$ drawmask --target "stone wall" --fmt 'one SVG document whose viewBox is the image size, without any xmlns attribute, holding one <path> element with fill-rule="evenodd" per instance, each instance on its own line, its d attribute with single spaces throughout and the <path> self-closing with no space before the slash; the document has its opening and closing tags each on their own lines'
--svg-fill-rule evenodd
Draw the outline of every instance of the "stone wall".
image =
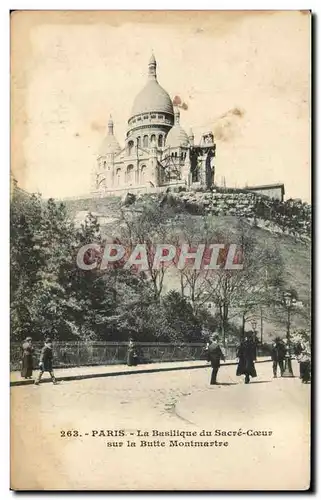
<svg viewBox="0 0 321 500">
<path fill-rule="evenodd" d="M 251 224 L 272 232 L 292 235 L 304 240 L 311 238 L 311 205 L 295 200 L 280 201 L 257 193 L 245 190 L 228 188 L 216 188 L 211 191 L 193 190 L 187 191 L 180 185 L 175 188 L 158 188 L 152 193 L 133 193 L 135 199 L 150 197 L 157 199 L 167 199 L 167 202 L 185 210 L 191 214 L 200 215 L 210 214 L 217 216 L 233 216 L 247 219 Z M 108 216 L 118 216 L 123 203 L 121 197 L 104 196 L 106 197 L 93 197 L 64 200 L 70 215 L 74 217 L 80 212 L 88 212 Z"/>
<path fill-rule="evenodd" d="M 255 225 L 271 231 L 283 233 L 304 238 L 310 238 L 311 234 L 311 206 L 298 200 L 288 200 L 284 202 L 254 193 L 238 190 L 234 192 L 220 192 L 214 190 L 211 192 L 188 192 L 172 193 L 171 195 L 176 198 L 178 202 L 182 202 L 185 207 L 195 213 L 197 208 L 198 213 L 220 216 L 233 216 L 246 218 Z"/>
</svg>

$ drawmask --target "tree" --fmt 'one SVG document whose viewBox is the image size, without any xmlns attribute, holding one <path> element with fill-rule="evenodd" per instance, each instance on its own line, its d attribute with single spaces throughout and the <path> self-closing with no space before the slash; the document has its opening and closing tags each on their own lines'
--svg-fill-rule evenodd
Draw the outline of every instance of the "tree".
<svg viewBox="0 0 321 500">
<path fill-rule="evenodd" d="M 254 311 L 269 304 L 275 292 L 283 282 L 283 265 L 280 253 L 275 246 L 271 247 L 262 244 L 255 236 L 252 229 L 246 227 L 243 221 L 239 221 L 238 233 L 233 235 L 227 233 L 222 240 L 226 243 L 232 241 L 237 242 L 241 250 L 241 258 L 243 262 L 243 269 L 237 270 L 228 270 L 223 267 L 208 274 L 206 279 L 208 296 L 216 305 L 220 316 L 223 339 L 225 339 L 229 321 L 234 317 L 241 315 L 243 324 L 242 329 L 244 334 L 246 321 L 249 320 Z"/>
<path fill-rule="evenodd" d="M 123 211 L 120 221 L 122 226 L 120 239 L 123 245 L 127 246 L 128 255 L 132 252 L 134 248 L 137 244 L 145 244 L 147 251 L 148 270 L 140 273 L 143 279 L 147 278 L 151 283 L 153 288 L 155 301 L 160 303 L 160 298 L 162 293 L 165 274 L 169 266 L 162 264 L 155 269 L 153 266 L 156 244 L 168 244 L 176 242 L 173 229 L 175 213 L 170 207 L 162 205 L 152 200 L 150 203 L 144 203 L 134 211 Z"/>
<path fill-rule="evenodd" d="M 70 257 L 70 248 L 72 239 L 73 225 L 66 215 L 65 208 L 62 204 L 56 204 L 51 198 L 45 205 L 39 196 L 14 197 L 11 206 L 11 329 L 13 338 L 21 339 L 25 336 L 31 334 L 35 338 L 41 338 L 45 335 L 57 335 L 55 327 L 63 320 L 65 295 L 58 278 L 60 265 Z"/>
<path fill-rule="evenodd" d="M 176 291 L 172 290 L 163 297 L 162 304 L 165 319 L 164 326 L 164 334 L 167 339 L 171 341 L 196 341 L 200 339 L 201 335 L 201 325 L 198 319 L 194 314 L 193 309 L 190 303 Z"/>
</svg>

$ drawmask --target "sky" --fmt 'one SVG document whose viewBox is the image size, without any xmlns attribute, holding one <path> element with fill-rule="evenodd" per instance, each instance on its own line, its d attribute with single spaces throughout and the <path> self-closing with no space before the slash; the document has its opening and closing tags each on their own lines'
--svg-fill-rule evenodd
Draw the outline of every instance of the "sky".
<svg viewBox="0 0 321 500">
<path fill-rule="evenodd" d="M 310 15 L 303 11 L 125 12 L 92 12 L 45 11 L 41 12 L 17 12 L 12 16 L 11 35 L 11 157 L 12 170 L 21 188 L 60 198 L 90 193 L 90 175 L 111 113 L 117 140 L 123 145 L 129 117 L 134 99 L 147 81 L 147 64 L 153 50 L 157 61 L 158 80 L 173 99 L 177 94 L 186 104 L 187 110 L 181 110 L 181 124 L 187 131 L 192 127 L 196 144 L 204 132 L 213 130 L 217 148 L 215 181 L 221 186 L 224 177 L 227 186 L 237 187 L 281 182 L 285 184 L 285 196 L 310 201 L 311 182 L 310 77 Z"/>
</svg>

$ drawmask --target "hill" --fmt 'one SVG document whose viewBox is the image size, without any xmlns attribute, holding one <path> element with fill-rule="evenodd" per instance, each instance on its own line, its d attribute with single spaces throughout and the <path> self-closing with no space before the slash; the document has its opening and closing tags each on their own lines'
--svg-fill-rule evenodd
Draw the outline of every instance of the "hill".
<svg viewBox="0 0 321 500">
<path fill-rule="evenodd" d="M 79 225 L 89 212 L 96 216 L 100 224 L 103 235 L 116 237 L 120 234 L 122 213 L 138 213 L 149 204 L 157 204 L 161 207 L 171 206 L 174 210 L 176 227 L 195 225 L 206 217 L 213 227 L 222 228 L 231 235 L 237 235 L 240 220 L 250 230 L 259 246 L 278 249 L 284 266 L 284 272 L 287 286 L 296 290 L 300 301 L 309 305 L 311 298 L 311 244 L 309 231 L 311 226 L 311 206 L 297 201 L 289 200 L 283 204 L 252 193 L 239 193 L 229 192 L 225 193 L 209 192 L 192 193 L 180 192 L 182 193 L 152 194 L 138 197 L 130 196 L 122 200 L 116 197 L 94 198 L 65 200 L 68 212 Z M 277 331 L 281 333 L 285 327 L 276 322 L 271 311 L 266 310 L 263 314 L 264 335 L 266 339 Z M 167 272 L 164 281 L 164 292 L 174 289 L 180 290 L 180 278 L 176 270 L 172 269 Z M 294 313 L 292 319 L 292 328 L 298 328 L 307 327 L 300 314 Z M 236 323 L 240 324 L 240 319 L 236 313 Z"/>
</svg>

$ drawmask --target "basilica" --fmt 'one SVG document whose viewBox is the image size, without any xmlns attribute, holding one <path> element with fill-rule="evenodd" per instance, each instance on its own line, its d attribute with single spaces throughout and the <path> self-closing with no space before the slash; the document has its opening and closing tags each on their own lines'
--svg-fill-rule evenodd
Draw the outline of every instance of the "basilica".
<svg viewBox="0 0 321 500">
<path fill-rule="evenodd" d="M 213 132 L 208 132 L 202 136 L 199 144 L 195 145 L 193 131 L 187 133 L 180 124 L 180 111 L 178 106 L 173 106 L 173 100 L 157 81 L 157 64 L 154 55 L 149 59 L 147 81 L 140 93 L 136 96 L 128 122 L 128 126 L 123 148 L 116 139 L 112 117 L 108 123 L 108 130 L 99 150 L 92 180 L 92 196 L 121 195 L 128 192 L 140 194 L 165 190 L 169 187 L 185 186 L 187 188 L 199 187 L 210 188 L 214 183 L 214 172 L 215 146 Z"/>
</svg>

